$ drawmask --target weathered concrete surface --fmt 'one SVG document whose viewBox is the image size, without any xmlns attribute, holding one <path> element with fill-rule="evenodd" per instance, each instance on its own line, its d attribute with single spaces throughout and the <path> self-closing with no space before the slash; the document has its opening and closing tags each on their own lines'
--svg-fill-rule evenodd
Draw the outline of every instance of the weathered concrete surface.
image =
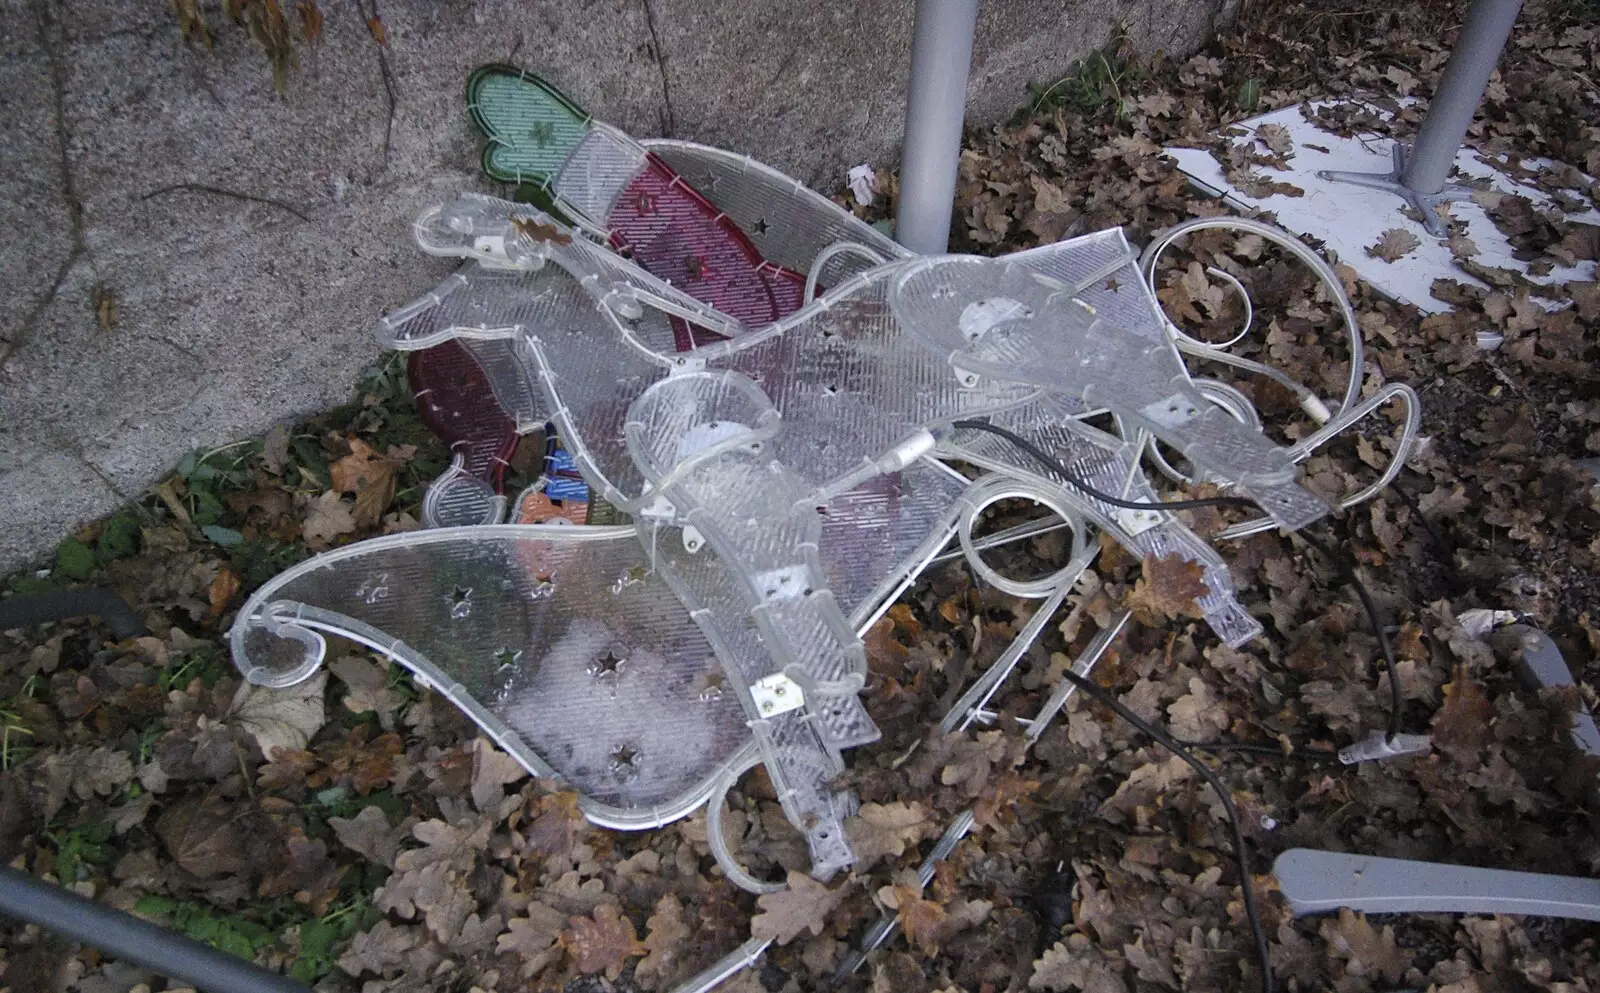
<svg viewBox="0 0 1600 993">
<path fill-rule="evenodd" d="M 546 73 L 593 112 L 642 136 L 669 133 L 745 151 L 830 190 L 855 161 L 890 162 L 898 142 L 911 29 L 910 0 L 798 5 L 780 0 L 477 0 L 381 0 L 388 48 L 376 46 L 355 2 L 324 0 L 325 36 L 301 54 L 280 96 L 261 53 L 213 10 L 216 50 L 185 47 L 165 3 L 118 0 L 0 0 L 0 218 L 8 232 L 0 244 L 0 569 L 47 550 L 73 527 L 138 494 L 188 450 L 213 446 L 348 398 L 356 371 L 379 352 L 370 330 L 377 315 L 431 287 L 449 267 L 412 249 L 407 225 L 421 207 L 463 188 L 492 189 L 476 172 L 478 145 L 463 111 L 462 87 L 472 66 L 507 58 Z M 983 7 L 971 89 L 971 120 L 999 119 L 1023 101 L 1026 81 L 1053 78 L 1122 23 L 1145 48 L 1192 49 L 1209 25 L 1216 2 L 990 0 Z M 117 295 L 120 323 L 101 330 L 90 303 L 98 285 Z"/>
</svg>

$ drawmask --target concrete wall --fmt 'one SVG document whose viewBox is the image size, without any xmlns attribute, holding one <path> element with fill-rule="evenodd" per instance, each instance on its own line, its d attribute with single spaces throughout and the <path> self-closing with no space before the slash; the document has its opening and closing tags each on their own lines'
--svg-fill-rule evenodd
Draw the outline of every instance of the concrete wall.
<svg viewBox="0 0 1600 993">
<path fill-rule="evenodd" d="M 491 189 L 477 173 L 478 144 L 462 109 L 464 75 L 480 63 L 508 59 L 546 74 L 597 115 L 643 136 L 666 134 L 714 143 L 757 156 L 826 190 L 837 189 L 849 164 L 892 162 L 900 131 L 912 14 L 910 0 L 798 3 L 787 0 L 380 0 L 388 47 L 374 45 L 357 0 L 319 0 L 327 22 L 319 45 L 302 51 L 282 95 L 275 90 L 264 56 L 206 0 L 217 39 L 215 51 L 185 46 L 165 0 L 0 0 L 0 297 L 0 569 L 47 550 L 73 527 L 136 495 L 191 449 L 216 445 L 348 398 L 356 370 L 378 354 L 370 329 L 377 315 L 434 285 L 449 266 L 413 250 L 407 224 L 421 207 L 464 188 Z M 983 7 L 971 86 L 971 120 L 1002 119 L 1025 100 L 1025 82 L 1055 77 L 1122 23 L 1142 48 L 1184 52 L 1200 44 L 1216 0 L 987 1 Z M 102 330 L 91 303 L 98 285 L 116 294 L 119 324 Z"/>
</svg>

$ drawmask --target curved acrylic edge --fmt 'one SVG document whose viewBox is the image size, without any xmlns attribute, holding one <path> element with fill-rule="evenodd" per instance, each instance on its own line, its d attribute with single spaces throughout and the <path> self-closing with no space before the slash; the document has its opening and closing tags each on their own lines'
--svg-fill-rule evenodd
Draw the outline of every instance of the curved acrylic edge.
<svg viewBox="0 0 1600 993">
<path fill-rule="evenodd" d="M 838 205 L 787 174 L 745 155 L 697 143 L 673 139 L 645 139 L 639 142 L 647 150 L 657 152 L 668 151 L 702 161 L 731 167 L 769 183 L 784 195 L 798 198 L 834 216 L 835 220 L 863 244 L 890 258 L 910 258 L 913 253 Z M 715 190 L 699 192 L 713 203 L 718 203 Z"/>
<path fill-rule="evenodd" d="M 304 575 L 337 562 L 389 548 L 448 542 L 469 536 L 580 541 L 636 540 L 633 526 L 487 525 L 426 530 L 377 538 L 324 553 L 280 574 L 255 593 L 240 612 L 229 634 L 235 664 L 251 683 L 280 688 L 304 681 L 319 668 L 327 651 L 323 631 L 353 640 L 404 666 L 470 718 L 489 738 L 536 776 L 559 779 L 559 775 L 513 731 L 480 704 L 460 684 L 433 664 L 424 653 L 368 624 L 340 613 L 291 600 L 272 599 L 272 593 Z M 643 830 L 663 826 L 691 813 L 704 803 L 733 760 L 744 753 L 743 747 L 669 802 L 646 808 L 626 809 L 582 797 L 578 806 L 595 824 L 620 830 Z M 250 665 L 247 640 L 252 630 L 299 641 L 308 647 L 298 666 L 284 673 Z"/>
<path fill-rule="evenodd" d="M 429 483 L 425 491 L 422 507 L 423 524 L 431 529 L 461 526 L 479 527 L 501 523 L 505 515 L 506 498 L 480 479 L 466 472 L 464 456 L 458 452 L 444 472 Z M 449 519 L 462 491 L 476 499 L 481 519 L 465 523 L 451 523 Z"/>
<path fill-rule="evenodd" d="M 318 554 L 280 573 L 259 588 L 241 608 L 228 637 L 235 666 L 253 684 L 282 688 L 301 681 L 313 674 L 320 658 L 306 669 L 304 661 L 292 670 L 294 678 L 276 674 L 269 667 L 249 665 L 250 652 L 244 640 L 247 626 L 256 624 L 257 619 L 272 616 L 266 607 L 277 599 L 276 592 L 308 573 L 331 567 L 335 563 L 360 557 L 387 549 L 459 541 L 466 538 L 491 537 L 555 540 L 566 542 L 618 540 L 634 536 L 634 527 L 626 525 L 607 526 L 591 525 L 578 532 L 570 525 L 491 524 L 460 527 L 426 529 L 372 538 Z"/>
</svg>

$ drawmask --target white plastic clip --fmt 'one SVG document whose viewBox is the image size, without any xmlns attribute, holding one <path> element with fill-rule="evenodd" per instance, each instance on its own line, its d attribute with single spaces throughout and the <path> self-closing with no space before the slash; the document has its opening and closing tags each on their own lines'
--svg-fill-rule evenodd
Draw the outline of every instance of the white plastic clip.
<svg viewBox="0 0 1600 993">
<path fill-rule="evenodd" d="M 1121 528 L 1130 536 L 1137 536 L 1161 524 L 1162 520 L 1161 512 L 1148 509 L 1119 508 L 1115 512 L 1116 519 Z"/>
<path fill-rule="evenodd" d="M 1382 731 L 1375 730 L 1364 739 L 1339 750 L 1338 757 L 1342 764 L 1350 765 L 1372 760 L 1381 760 L 1411 754 L 1426 752 L 1431 749 L 1431 737 L 1424 734 L 1397 734 L 1391 738 Z"/>
<path fill-rule="evenodd" d="M 779 673 L 764 678 L 751 685 L 751 695 L 762 718 L 768 718 L 801 708 L 805 703 L 804 695 L 799 685 L 786 675 Z"/>
</svg>

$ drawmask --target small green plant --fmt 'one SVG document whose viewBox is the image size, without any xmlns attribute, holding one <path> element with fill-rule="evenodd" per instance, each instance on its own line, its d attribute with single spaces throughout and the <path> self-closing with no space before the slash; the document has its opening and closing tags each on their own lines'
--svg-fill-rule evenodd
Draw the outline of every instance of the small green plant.
<svg viewBox="0 0 1600 993">
<path fill-rule="evenodd" d="M 183 655 L 171 660 L 158 674 L 157 683 L 163 693 L 183 689 L 198 677 L 206 687 L 213 686 L 229 669 L 222 647 L 205 642 Z"/>
<path fill-rule="evenodd" d="M 88 877 L 91 867 L 108 864 L 117 854 L 110 843 L 114 835 L 113 826 L 108 822 L 94 822 L 69 828 L 45 831 L 43 837 L 55 847 L 55 874 L 64 885 L 77 882 Z"/>
<path fill-rule="evenodd" d="M 169 918 L 172 927 L 191 938 L 247 960 L 253 960 L 257 951 L 273 944 L 277 936 L 261 923 L 235 915 L 221 915 L 204 905 L 148 893 L 134 904 L 134 911 L 148 916 Z"/>
<path fill-rule="evenodd" d="M 334 906 L 323 916 L 311 916 L 299 905 L 287 900 L 231 914 L 222 914 L 206 904 L 149 893 L 134 903 L 135 912 L 160 920 L 186 936 L 246 960 L 253 960 L 259 952 L 276 944 L 281 934 L 298 927 L 300 952 L 288 971 L 292 978 L 310 985 L 333 970 L 339 952 L 357 932 L 370 927 L 380 915 L 365 895 L 356 895 Z"/>
<path fill-rule="evenodd" d="M 1068 73 L 1047 87 L 1030 86 L 1033 96 L 1028 112 L 1030 117 L 1064 107 L 1074 109 L 1091 116 L 1110 110 L 1114 118 L 1120 120 L 1131 112 L 1131 99 L 1127 93 L 1128 87 L 1140 77 L 1141 72 L 1134 60 L 1134 51 L 1124 28 L 1119 27 L 1105 46 L 1076 62 Z"/>
</svg>

